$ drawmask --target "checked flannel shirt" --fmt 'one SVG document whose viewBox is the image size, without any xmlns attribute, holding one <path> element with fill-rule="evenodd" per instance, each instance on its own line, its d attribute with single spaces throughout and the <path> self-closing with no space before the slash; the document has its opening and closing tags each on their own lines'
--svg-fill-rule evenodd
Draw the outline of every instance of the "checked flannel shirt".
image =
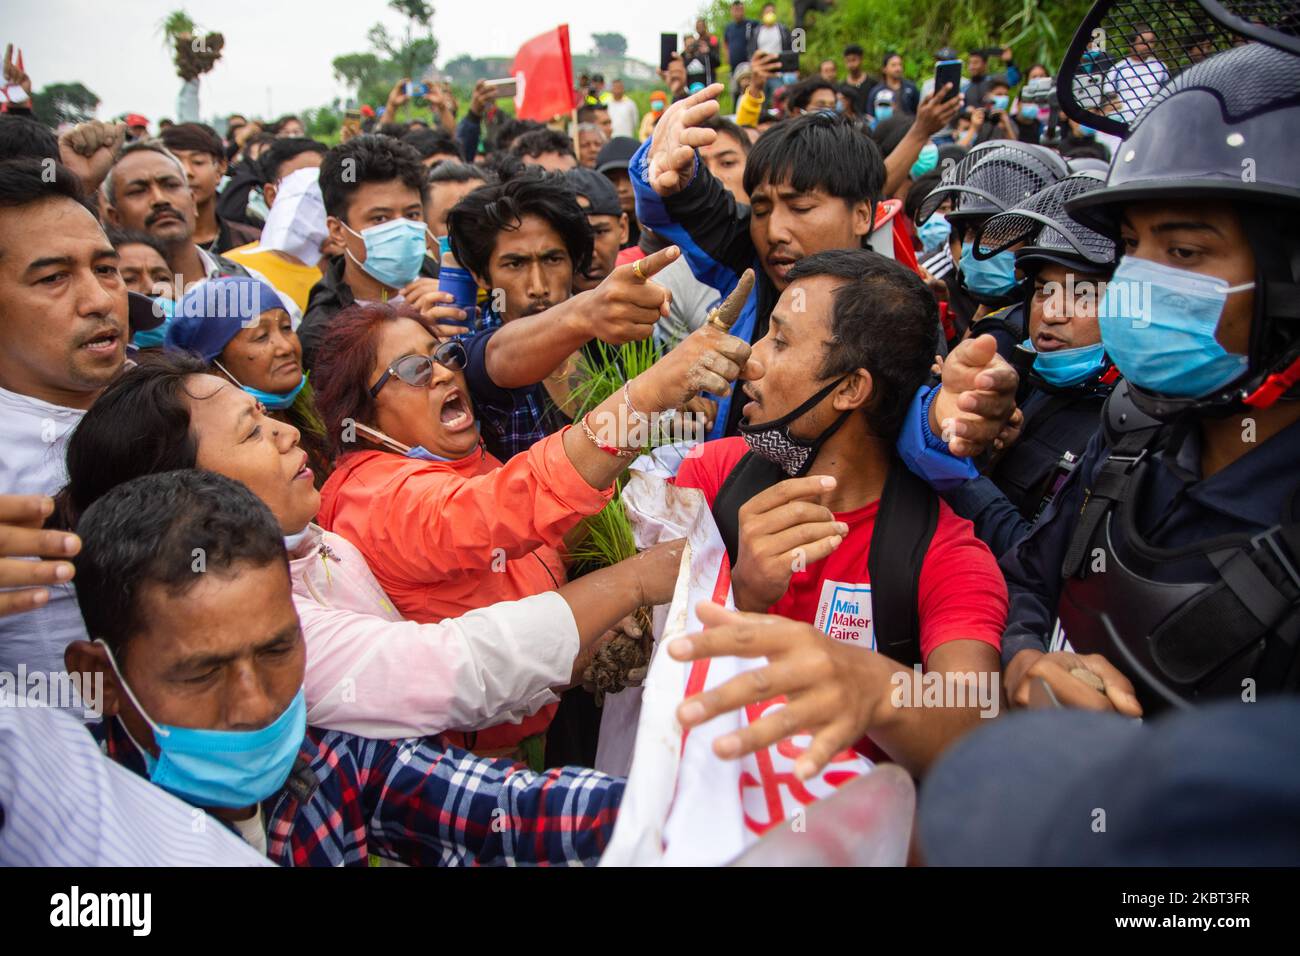
<svg viewBox="0 0 1300 956">
<path fill-rule="evenodd" d="M 483 426 L 482 433 L 485 445 L 494 456 L 503 462 L 524 451 L 540 440 L 570 424 L 569 419 L 556 407 L 541 383 L 515 389 L 503 389 L 491 381 L 486 369 L 486 349 L 492 333 L 503 325 L 499 314 L 487 311 L 480 321 L 476 331 L 462 338 L 469 356 L 465 374 L 478 417 Z"/>
<path fill-rule="evenodd" d="M 626 781 L 585 768 L 563 767 L 537 774 L 507 760 L 489 760 L 441 743 L 438 737 L 380 741 L 309 726 L 297 759 L 284 787 L 260 804 L 267 833 L 267 857 L 284 866 L 366 866 L 371 854 L 413 865 L 594 865 L 609 842 Z M 108 757 L 145 777 L 144 759 L 116 718 L 108 718 L 94 731 Z"/>
</svg>

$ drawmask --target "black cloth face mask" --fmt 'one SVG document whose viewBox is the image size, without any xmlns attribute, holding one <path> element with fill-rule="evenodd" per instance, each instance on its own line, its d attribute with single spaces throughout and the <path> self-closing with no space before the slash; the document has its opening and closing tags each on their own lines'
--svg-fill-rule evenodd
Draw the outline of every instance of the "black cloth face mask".
<svg viewBox="0 0 1300 956">
<path fill-rule="evenodd" d="M 809 471 L 819 449 L 846 421 L 852 410 L 846 410 L 816 438 L 810 440 L 797 438 L 789 433 L 789 425 L 814 407 L 834 390 L 847 376 L 843 376 L 824 387 L 795 409 L 778 419 L 765 423 L 751 425 L 744 421 L 737 428 L 752 451 L 779 466 L 791 477 L 801 477 Z"/>
</svg>

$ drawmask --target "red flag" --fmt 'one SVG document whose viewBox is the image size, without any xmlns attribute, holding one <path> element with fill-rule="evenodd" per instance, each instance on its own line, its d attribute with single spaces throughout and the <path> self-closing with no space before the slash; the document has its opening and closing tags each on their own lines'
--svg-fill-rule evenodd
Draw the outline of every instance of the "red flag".
<svg viewBox="0 0 1300 956">
<path fill-rule="evenodd" d="M 517 81 L 516 114 L 519 118 L 547 122 L 561 114 L 567 114 L 576 106 L 568 28 L 567 24 L 529 40 L 521 46 L 512 64 L 511 71 Z"/>
</svg>

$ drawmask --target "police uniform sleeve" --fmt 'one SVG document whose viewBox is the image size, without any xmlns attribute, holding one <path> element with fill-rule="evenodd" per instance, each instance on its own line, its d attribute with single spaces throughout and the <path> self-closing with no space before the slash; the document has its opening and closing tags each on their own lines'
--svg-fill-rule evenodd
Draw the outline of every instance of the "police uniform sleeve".
<svg viewBox="0 0 1300 956">
<path fill-rule="evenodd" d="M 1080 462 L 1056 497 L 1018 545 L 999 561 L 1009 590 L 1010 608 L 1007 626 L 1002 643 L 1002 660 L 1005 667 L 1019 651 L 1027 649 L 1047 651 L 1061 590 L 1061 569 L 1085 496 L 1102 461 L 1104 440 L 1100 430 L 1091 440 Z"/>
</svg>

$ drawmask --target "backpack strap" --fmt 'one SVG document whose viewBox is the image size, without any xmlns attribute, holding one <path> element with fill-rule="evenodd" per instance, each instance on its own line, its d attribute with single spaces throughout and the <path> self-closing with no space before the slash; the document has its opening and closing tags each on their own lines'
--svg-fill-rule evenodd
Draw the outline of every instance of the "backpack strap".
<svg viewBox="0 0 1300 956">
<path fill-rule="evenodd" d="M 878 651 L 909 667 L 921 663 L 918 602 L 921 568 L 936 529 L 939 510 L 937 496 L 929 486 L 911 472 L 898 456 L 894 456 L 880 501 L 867 559 L 867 570 L 870 578 L 876 642 Z"/>
<path fill-rule="evenodd" d="M 714 519 L 727 550 L 730 563 L 734 566 L 737 557 L 739 526 L 738 512 L 740 507 L 757 494 L 787 477 L 781 467 L 749 450 L 741 459 L 728 475 L 715 498 L 711 509 Z"/>
<path fill-rule="evenodd" d="M 1161 423 L 1147 416 L 1137 409 L 1128 395 L 1127 383 L 1120 382 L 1103 405 L 1102 423 L 1109 446 L 1109 451 L 1093 486 L 1088 490 L 1062 565 L 1062 579 L 1076 576 L 1083 569 L 1094 534 L 1112 506 L 1132 493 L 1132 479 L 1161 431 Z"/>
<path fill-rule="evenodd" d="M 908 667 L 921 662 L 918 603 L 920 570 L 936 529 L 939 509 L 937 495 L 894 455 L 880 501 L 866 564 L 871 586 L 875 633 L 878 650 Z M 739 529 L 738 509 L 750 498 L 787 477 L 780 467 L 750 451 L 738 462 L 720 488 L 711 510 L 732 563 L 736 559 Z"/>
</svg>

